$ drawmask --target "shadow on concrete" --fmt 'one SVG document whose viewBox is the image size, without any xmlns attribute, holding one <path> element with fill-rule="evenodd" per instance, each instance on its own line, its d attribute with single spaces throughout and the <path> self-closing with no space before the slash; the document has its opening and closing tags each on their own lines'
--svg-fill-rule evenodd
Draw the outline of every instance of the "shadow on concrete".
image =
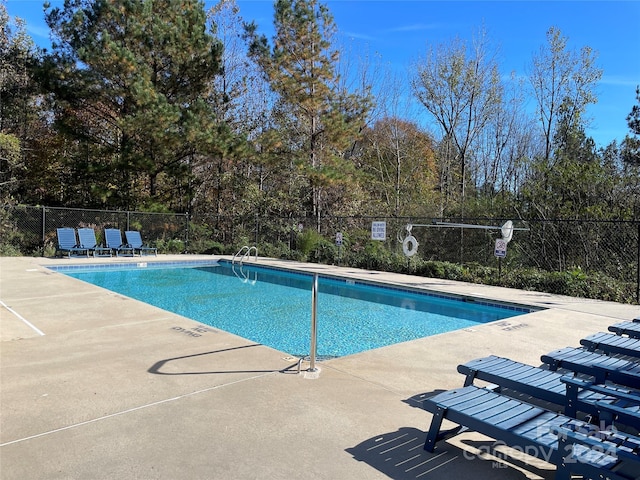
<svg viewBox="0 0 640 480">
<path fill-rule="evenodd" d="M 165 359 L 158 361 L 148 369 L 149 373 L 160 375 L 207 375 L 237 373 L 273 373 L 277 372 L 284 373 L 297 373 L 297 361 L 283 369 L 251 370 L 228 370 L 206 371 L 181 371 L 169 372 L 161 370 L 168 364 L 182 360 L 211 355 L 217 355 L 237 350 L 262 346 L 261 344 L 250 344 L 241 346 L 187 355 Z"/>
<path fill-rule="evenodd" d="M 440 432 L 446 440 L 439 440 L 436 449 L 432 454 L 423 449 L 427 431 L 409 427 L 401 427 L 397 431 L 380 434 L 364 441 L 354 447 L 346 449 L 356 460 L 366 463 L 393 479 L 431 479 L 454 478 L 492 479 L 507 480 L 528 478 L 543 479 L 554 477 L 555 469 L 549 470 L 550 466 L 533 458 L 508 448 L 501 442 L 497 442 L 483 435 L 456 426 L 450 430 Z M 423 401 L 446 390 L 436 390 L 417 394 L 402 401 L 415 408 L 423 409 Z M 428 430 L 431 421 L 431 414 L 425 411 L 425 425 Z"/>
<path fill-rule="evenodd" d="M 536 474 L 532 476 L 522 469 L 516 468 L 496 459 L 484 459 L 474 455 L 473 450 L 468 451 L 443 441 L 434 453 L 426 452 L 423 447 L 426 436 L 424 431 L 410 427 L 402 427 L 395 431 L 377 435 L 351 448 L 347 448 L 346 452 L 352 455 L 354 459 L 369 465 L 394 480 L 423 479 L 440 480 L 446 478 L 455 478 L 481 480 L 518 480 L 528 478 L 545 478 Z"/>
<path fill-rule="evenodd" d="M 526 478 L 545 479 L 554 479 L 556 471 L 555 466 L 523 453 L 522 449 L 516 446 L 515 449 L 509 448 L 502 442 L 491 439 L 483 440 L 467 439 L 463 434 L 459 439 L 451 441 L 453 447 L 461 450 L 466 458 L 477 457 L 479 461 L 491 464 L 491 468 L 496 472 L 496 476 L 498 471 L 520 472 L 526 475 Z"/>
<path fill-rule="evenodd" d="M 418 429 L 409 427 L 402 427 L 396 431 L 377 435 L 351 448 L 346 449 L 356 460 L 366 463 L 391 478 L 396 479 L 405 479 L 428 478 L 424 476 L 439 469 L 454 461 L 459 457 L 454 453 L 445 451 L 436 453 L 429 453 L 423 450 L 426 433 Z M 432 478 L 452 478 L 441 471 Z"/>
<path fill-rule="evenodd" d="M 407 399 L 403 400 L 403 402 L 411 406 L 416 408 L 423 409 L 423 401 L 440 393 L 447 391 L 443 389 L 437 389 L 432 391 L 417 394 Z"/>
</svg>

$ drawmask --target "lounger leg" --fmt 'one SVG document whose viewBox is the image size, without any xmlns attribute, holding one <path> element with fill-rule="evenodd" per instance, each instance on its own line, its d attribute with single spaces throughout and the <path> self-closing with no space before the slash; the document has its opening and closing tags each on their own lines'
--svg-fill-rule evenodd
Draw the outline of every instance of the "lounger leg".
<svg viewBox="0 0 640 480">
<path fill-rule="evenodd" d="M 436 412 L 433 416 L 432 420 L 427 437 L 425 442 L 424 449 L 429 452 L 433 452 L 435 448 L 443 418 L 447 409 L 439 406 Z"/>
<path fill-rule="evenodd" d="M 467 375 L 465 379 L 464 386 L 465 387 L 472 385 L 475 378 L 476 372 L 477 371 L 472 371 Z"/>
<path fill-rule="evenodd" d="M 558 451 L 560 455 L 556 469 L 555 480 L 571 480 L 571 471 L 567 462 L 567 458 L 570 457 L 570 453 L 572 450 L 572 445 L 568 443 L 566 435 L 559 434 L 558 439 Z"/>
<path fill-rule="evenodd" d="M 578 387 L 579 386 L 567 383 L 566 386 L 566 402 L 564 414 L 573 418 L 576 418 L 577 412 L 577 405 Z"/>
</svg>

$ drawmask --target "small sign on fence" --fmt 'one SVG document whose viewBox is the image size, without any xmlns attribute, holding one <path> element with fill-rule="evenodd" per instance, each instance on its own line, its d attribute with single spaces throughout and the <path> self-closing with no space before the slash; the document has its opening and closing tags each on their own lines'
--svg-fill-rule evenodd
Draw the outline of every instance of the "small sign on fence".
<svg viewBox="0 0 640 480">
<path fill-rule="evenodd" d="M 343 236 L 342 232 L 337 232 L 336 235 L 335 242 L 337 246 L 342 246 L 343 244 Z"/>
<path fill-rule="evenodd" d="M 494 253 L 495 257 L 501 258 L 505 258 L 506 256 L 507 246 L 507 242 L 505 239 L 499 238 L 501 239 L 496 239 Z"/>
<path fill-rule="evenodd" d="M 371 229 L 371 236 L 372 240 L 377 240 L 386 241 L 386 221 L 373 221 Z"/>
</svg>

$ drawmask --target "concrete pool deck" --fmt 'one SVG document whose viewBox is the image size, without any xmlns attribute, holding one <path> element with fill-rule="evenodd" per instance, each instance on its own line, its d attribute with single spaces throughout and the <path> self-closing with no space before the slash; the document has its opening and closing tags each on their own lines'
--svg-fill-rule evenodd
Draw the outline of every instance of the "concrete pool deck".
<svg viewBox="0 0 640 480">
<path fill-rule="evenodd" d="M 640 314 L 637 306 L 403 275 L 260 258 L 258 263 L 296 268 L 539 307 L 544 309 L 530 314 L 318 363 L 319 371 L 296 374 L 297 360 L 283 353 L 50 270 L 46 266 L 95 263 L 209 260 L 212 256 L 173 256 L 101 259 L 0 258 L 0 479 L 328 479 L 434 479 L 457 478 L 492 479 L 553 478 L 553 467 L 528 457 L 507 459 L 503 464 L 486 455 L 493 441 L 470 431 L 443 443 L 433 454 L 421 450 L 432 415 L 416 406 L 416 396 L 461 386 L 464 378 L 456 371 L 457 364 L 492 354 L 536 365 L 543 353 L 569 345 L 578 345 L 580 338 Z M 484 459 L 472 455 L 482 451 Z"/>
</svg>

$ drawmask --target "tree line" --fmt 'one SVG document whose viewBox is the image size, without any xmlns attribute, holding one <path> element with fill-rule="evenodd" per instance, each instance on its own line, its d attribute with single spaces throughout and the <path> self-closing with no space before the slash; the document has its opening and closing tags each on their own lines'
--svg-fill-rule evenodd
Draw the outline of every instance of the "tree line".
<svg viewBox="0 0 640 480">
<path fill-rule="evenodd" d="M 336 41 L 337 27 L 328 7 L 317 0 L 275 0 L 272 39 L 260 34 L 260 26 L 243 19 L 234 0 L 222 0 L 207 12 L 198 0 L 66 0 L 62 7 L 45 6 L 45 18 L 52 35 L 51 51 L 36 47 L 21 19 L 11 18 L 0 0 L 0 194 L 3 203 L 155 211 L 314 218 L 318 225 L 324 215 L 379 215 L 383 216 L 599 219 L 638 220 L 640 216 L 640 87 L 630 94 L 627 137 L 599 149 L 587 134 L 587 107 L 597 101 L 596 89 L 603 72 L 597 65 L 597 53 L 587 46 L 573 50 L 559 28 L 551 26 L 531 61 L 527 77 L 504 78 L 490 39 L 481 27 L 470 42 L 456 38 L 430 47 L 401 77 L 377 68 L 366 56 L 354 57 Z M 407 95 L 419 101 L 419 116 L 429 118 L 436 129 L 426 129 L 406 107 Z"/>
</svg>

